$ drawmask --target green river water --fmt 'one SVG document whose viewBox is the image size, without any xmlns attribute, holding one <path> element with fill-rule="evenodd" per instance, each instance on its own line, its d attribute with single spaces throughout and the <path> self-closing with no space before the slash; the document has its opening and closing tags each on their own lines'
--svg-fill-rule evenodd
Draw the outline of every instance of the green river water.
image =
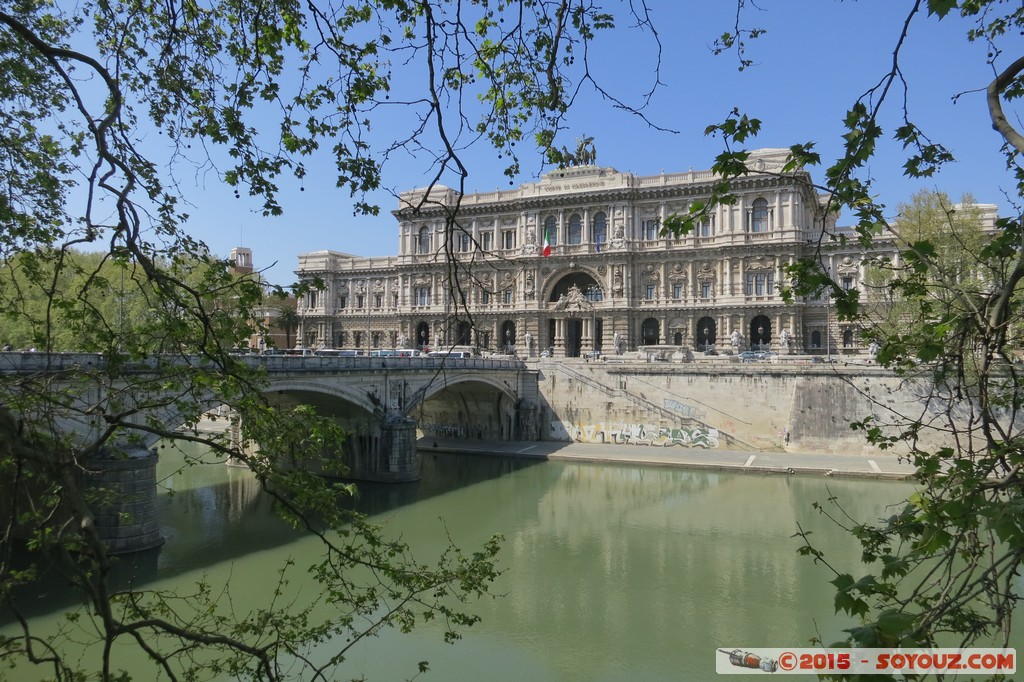
<svg viewBox="0 0 1024 682">
<path fill-rule="evenodd" d="M 811 505 L 835 494 L 854 518 L 876 519 L 911 492 L 910 484 L 818 477 L 753 475 L 605 464 L 531 461 L 468 455 L 425 455 L 422 481 L 394 486 L 361 484 L 361 505 L 390 533 L 404 537 L 426 560 L 447 532 L 463 548 L 472 548 L 498 532 L 506 538 L 499 560 L 504 571 L 494 591 L 503 596 L 475 604 L 483 619 L 455 645 L 443 644 L 440 625 L 426 624 L 409 635 L 388 632 L 357 647 L 336 679 L 405 680 L 415 677 L 417 661 L 430 661 L 430 672 L 415 679 L 426 681 L 702 680 L 715 678 L 716 648 L 805 647 L 817 632 L 828 642 L 850 623 L 834 614 L 828 570 L 797 554 L 796 525 L 809 529 L 834 564 L 858 576 L 857 548 Z M 160 515 L 167 543 L 130 570 L 137 585 L 187 588 L 204 576 L 215 585 L 225 586 L 237 610 L 270 597 L 279 566 L 289 558 L 310 564 L 319 548 L 278 522 L 247 471 L 217 463 L 180 469 L 182 455 L 171 447 L 160 450 Z M 58 595 L 38 595 L 33 623 L 51 634 L 63 609 Z M 317 585 L 297 571 L 292 586 L 303 597 L 315 597 Z M 45 679 L 47 671 L 19 669 L 8 680 Z M 127 650 L 118 662 L 135 671 L 145 671 Z M 137 679 L 156 679 L 151 669 Z"/>
</svg>

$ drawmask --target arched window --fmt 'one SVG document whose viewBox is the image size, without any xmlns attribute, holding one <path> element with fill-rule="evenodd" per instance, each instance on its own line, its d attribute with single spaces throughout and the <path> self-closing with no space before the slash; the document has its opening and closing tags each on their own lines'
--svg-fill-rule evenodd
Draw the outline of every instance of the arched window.
<svg viewBox="0 0 1024 682">
<path fill-rule="evenodd" d="M 751 217 L 750 231 L 754 233 L 762 233 L 770 230 L 770 214 L 767 200 L 760 198 L 753 202 Z"/>
<path fill-rule="evenodd" d="M 420 254 L 426 254 L 430 253 L 430 231 L 428 227 L 424 226 L 420 228 L 418 233 L 417 246 L 417 252 Z"/>
<path fill-rule="evenodd" d="M 567 243 L 571 245 L 582 244 L 582 224 L 580 214 L 573 214 L 569 217 L 568 226 Z"/>
<path fill-rule="evenodd" d="M 604 244 L 607 240 L 607 223 L 606 214 L 603 212 L 599 212 L 594 215 L 592 229 L 592 241 L 597 245 Z"/>
<path fill-rule="evenodd" d="M 548 244 L 553 247 L 558 244 L 558 237 L 557 220 L 555 216 L 551 215 L 546 218 L 544 222 L 544 234 L 542 238 L 547 240 Z"/>
</svg>

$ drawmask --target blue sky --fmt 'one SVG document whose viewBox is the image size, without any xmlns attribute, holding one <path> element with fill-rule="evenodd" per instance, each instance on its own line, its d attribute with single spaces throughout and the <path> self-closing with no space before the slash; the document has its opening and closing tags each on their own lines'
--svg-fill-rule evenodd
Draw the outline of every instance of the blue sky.
<svg viewBox="0 0 1024 682">
<path fill-rule="evenodd" d="M 758 0 L 757 7 L 748 6 L 746 24 L 766 28 L 767 33 L 747 46 L 755 65 L 741 72 L 734 53 L 713 56 L 710 48 L 716 36 L 733 27 L 736 6 L 729 0 L 648 0 L 663 43 L 661 80 L 664 84 L 645 112 L 653 123 L 679 132 L 660 132 L 586 91 L 568 119 L 572 127 L 558 143 L 573 148 L 576 137 L 594 135 L 598 164 L 643 175 L 708 168 L 722 148 L 720 139 L 703 135 L 707 125 L 721 121 L 734 106 L 763 121 L 762 133 L 749 147 L 784 147 L 813 140 L 826 162 L 840 150 L 841 121 L 850 104 L 884 75 L 906 14 L 913 3 L 906 0 Z M 1002 141 L 990 126 L 983 90 L 993 76 L 984 45 L 966 42 L 969 25 L 954 16 L 941 22 L 922 13 L 915 20 L 902 56 L 911 115 L 927 134 L 951 149 L 959 162 L 926 182 L 902 177 L 903 157 L 898 143 L 886 144 L 869 170 L 882 200 L 893 209 L 919 188 L 939 189 L 957 197 L 969 191 L 978 201 L 997 204 L 1004 213 L 1011 209 L 1003 193 L 1012 191 L 1013 182 L 998 151 Z M 388 256 L 397 253 L 397 223 L 390 214 L 396 201 L 384 190 L 373 197 L 383 208 L 380 217 L 354 217 L 348 192 L 334 188 L 333 165 L 327 159 L 313 164 L 301 192 L 297 182 L 285 180 L 283 217 L 262 218 L 257 203 L 213 182 L 188 194 L 194 205 L 189 230 L 222 256 L 238 245 L 253 248 L 255 264 L 276 284 L 292 283 L 299 254 L 326 248 L 362 256 Z M 592 66 L 604 86 L 626 102 L 637 103 L 652 81 L 653 54 L 650 41 L 625 23 L 598 37 Z M 471 192 L 510 187 L 495 152 L 482 140 L 466 152 Z M 426 160 L 407 155 L 385 167 L 384 185 L 398 191 L 424 185 L 428 166 Z M 539 157 L 522 145 L 523 172 L 513 185 L 534 181 L 542 170 Z M 888 133 L 899 124 L 900 92 L 895 92 L 883 125 Z M 1017 36 L 1008 43 L 1000 67 L 1024 53 L 1024 40 Z M 606 0 L 607 9 L 618 11 L 623 7 L 614 0 Z M 377 128 L 391 134 L 394 121 Z M 966 92 L 954 105 L 951 97 Z"/>
</svg>

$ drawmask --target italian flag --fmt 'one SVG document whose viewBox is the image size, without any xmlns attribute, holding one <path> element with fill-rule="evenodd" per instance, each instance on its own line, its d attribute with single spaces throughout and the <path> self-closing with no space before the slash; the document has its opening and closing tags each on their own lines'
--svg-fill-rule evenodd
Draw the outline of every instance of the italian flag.
<svg viewBox="0 0 1024 682">
<path fill-rule="evenodd" d="M 548 231 L 549 230 L 545 229 L 543 247 L 542 252 L 542 256 L 546 257 L 550 256 L 551 252 L 551 246 L 549 240 L 549 236 Z"/>
</svg>

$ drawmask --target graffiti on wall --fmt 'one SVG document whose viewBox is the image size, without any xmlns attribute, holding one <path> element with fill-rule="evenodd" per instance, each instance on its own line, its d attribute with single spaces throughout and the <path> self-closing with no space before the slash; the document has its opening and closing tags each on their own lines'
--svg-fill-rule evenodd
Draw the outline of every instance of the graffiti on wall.
<svg viewBox="0 0 1024 682">
<path fill-rule="evenodd" d="M 610 443 L 669 447 L 673 446 L 715 448 L 719 447 L 719 432 L 715 429 L 687 426 L 665 427 L 650 424 L 600 422 L 595 424 L 585 423 L 562 423 L 567 434 L 574 442 L 593 443 Z"/>
<path fill-rule="evenodd" d="M 694 407 L 680 402 L 673 399 L 664 399 L 663 402 L 665 408 L 676 412 L 685 417 L 696 419 L 702 419 L 706 413 L 704 411 Z"/>
<path fill-rule="evenodd" d="M 450 424 L 424 423 L 418 425 L 425 435 L 437 437 L 450 438 L 464 438 L 477 437 L 476 433 L 471 434 L 468 426 L 460 424 Z"/>
</svg>

